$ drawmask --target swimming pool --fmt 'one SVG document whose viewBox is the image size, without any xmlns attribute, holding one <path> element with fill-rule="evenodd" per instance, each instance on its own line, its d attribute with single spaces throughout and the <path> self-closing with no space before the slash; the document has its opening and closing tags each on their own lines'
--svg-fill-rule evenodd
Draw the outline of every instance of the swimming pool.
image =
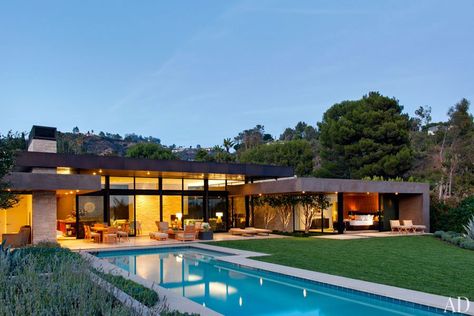
<svg viewBox="0 0 474 316">
<path fill-rule="evenodd" d="M 230 255 L 191 247 L 176 247 L 174 248 L 160 248 L 137 250 L 111 251 L 100 252 L 95 255 L 129 272 L 155 282 L 161 286 L 225 315 L 392 315 L 440 315 L 442 311 L 359 292 L 255 269 L 243 267 L 218 260 L 218 257 Z"/>
</svg>

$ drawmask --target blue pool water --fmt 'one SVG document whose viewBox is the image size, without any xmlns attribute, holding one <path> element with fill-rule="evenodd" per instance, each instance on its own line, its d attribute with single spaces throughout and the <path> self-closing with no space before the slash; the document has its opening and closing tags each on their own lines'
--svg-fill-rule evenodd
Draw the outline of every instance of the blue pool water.
<svg viewBox="0 0 474 316">
<path fill-rule="evenodd" d="M 366 316 L 375 315 L 432 315 L 443 314 L 442 311 L 429 310 L 425 308 L 353 291 L 254 269 L 246 268 L 220 261 L 216 259 L 227 254 L 201 250 L 196 248 L 186 248 L 171 248 L 100 252 L 95 255 L 129 272 L 160 284 L 160 286 L 167 288 L 196 302 L 225 315 L 362 315 Z"/>
</svg>

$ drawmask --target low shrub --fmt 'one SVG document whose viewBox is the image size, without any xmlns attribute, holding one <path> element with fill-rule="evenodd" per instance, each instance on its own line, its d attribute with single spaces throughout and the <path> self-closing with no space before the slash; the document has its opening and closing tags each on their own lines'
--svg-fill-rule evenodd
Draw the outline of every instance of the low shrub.
<svg viewBox="0 0 474 316">
<path fill-rule="evenodd" d="M 289 232 L 277 231 L 273 231 L 273 234 L 286 236 L 297 237 L 304 237 L 319 236 L 324 234 L 320 232 L 312 232 L 306 233 L 302 231 Z"/>
<path fill-rule="evenodd" d="M 102 278 L 108 282 L 115 286 L 135 299 L 140 302 L 149 307 L 151 307 L 157 304 L 159 300 L 158 294 L 154 290 L 150 289 L 132 281 L 121 276 L 109 274 L 97 271 L 96 273 Z"/>
<path fill-rule="evenodd" d="M 442 231 L 436 231 L 434 234 L 435 237 L 452 244 L 466 249 L 474 250 L 474 240 L 471 239 L 462 234 L 456 232 L 450 231 L 446 232 Z"/>
<path fill-rule="evenodd" d="M 474 250 L 474 240 L 473 240 L 469 238 L 465 238 L 460 244 L 460 247 L 467 249 Z"/>
<path fill-rule="evenodd" d="M 431 207 L 430 210 L 431 227 L 432 231 L 440 230 L 445 231 L 454 231 L 460 233 L 464 233 L 464 226 L 474 215 L 474 196 L 470 196 L 461 201 L 458 205 L 451 204 L 442 202 L 434 198 L 430 202 Z"/>
</svg>

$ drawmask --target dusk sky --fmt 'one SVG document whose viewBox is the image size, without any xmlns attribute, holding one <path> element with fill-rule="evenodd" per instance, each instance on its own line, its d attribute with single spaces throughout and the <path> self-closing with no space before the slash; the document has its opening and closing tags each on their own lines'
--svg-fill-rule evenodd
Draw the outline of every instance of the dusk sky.
<svg viewBox="0 0 474 316">
<path fill-rule="evenodd" d="M 385 95 L 397 98 L 411 116 L 419 105 L 432 105 L 434 121 L 445 120 L 448 108 L 464 97 L 474 102 L 474 1 L 397 0 L 393 1 L 202 1 L 14 1 L 0 0 L 0 105 L 2 120 L 0 131 L 29 131 L 33 124 L 55 126 L 62 131 L 71 131 L 75 125 L 82 131 L 92 130 L 124 134 L 133 133 L 161 138 L 163 143 L 189 146 L 222 144 L 223 137 L 233 137 L 240 131 L 262 123 L 268 132 L 277 137 L 285 129 L 302 120 L 314 126 L 328 107 L 343 100 L 359 98 L 370 91 L 379 91 Z"/>
</svg>

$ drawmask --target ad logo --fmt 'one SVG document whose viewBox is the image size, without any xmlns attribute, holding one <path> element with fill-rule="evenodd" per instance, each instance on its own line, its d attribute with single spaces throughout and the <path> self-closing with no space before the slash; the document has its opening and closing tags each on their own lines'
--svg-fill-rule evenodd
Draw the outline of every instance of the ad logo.
<svg viewBox="0 0 474 316">
<path fill-rule="evenodd" d="M 444 311 L 445 313 L 449 312 L 454 313 L 465 313 L 469 310 L 470 306 L 470 302 L 468 298 L 460 296 L 461 297 L 454 298 L 454 299 L 450 297 L 447 302 Z"/>
</svg>

